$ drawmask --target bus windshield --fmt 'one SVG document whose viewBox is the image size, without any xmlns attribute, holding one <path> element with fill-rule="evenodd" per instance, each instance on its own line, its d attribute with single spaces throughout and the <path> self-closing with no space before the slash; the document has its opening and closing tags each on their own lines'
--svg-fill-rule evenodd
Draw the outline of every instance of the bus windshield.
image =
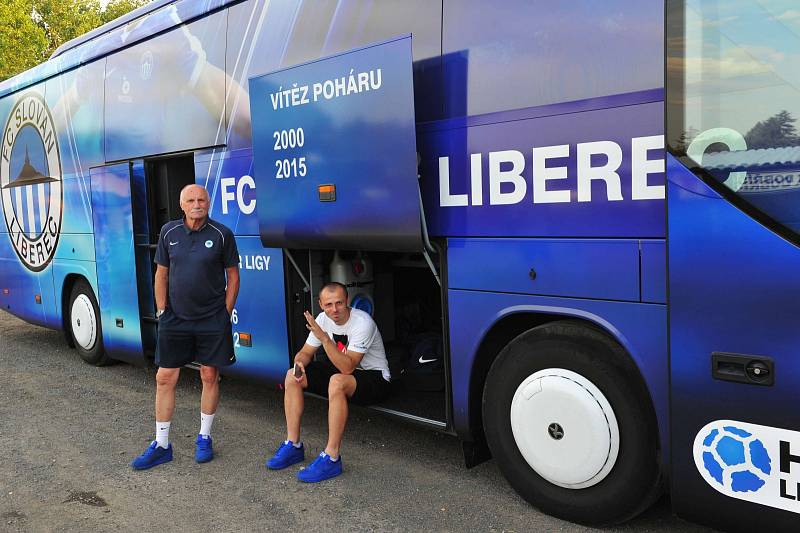
<svg viewBox="0 0 800 533">
<path fill-rule="evenodd" d="M 675 121 L 681 126 L 670 131 L 670 148 L 692 168 L 703 171 L 703 176 L 722 184 L 755 209 L 796 234 L 800 231 L 800 139 L 797 127 L 800 109 L 800 10 L 795 0 L 690 0 L 683 3 L 683 28 L 670 28 L 668 74 L 683 80 L 678 85 L 680 94 L 670 94 Z"/>
</svg>

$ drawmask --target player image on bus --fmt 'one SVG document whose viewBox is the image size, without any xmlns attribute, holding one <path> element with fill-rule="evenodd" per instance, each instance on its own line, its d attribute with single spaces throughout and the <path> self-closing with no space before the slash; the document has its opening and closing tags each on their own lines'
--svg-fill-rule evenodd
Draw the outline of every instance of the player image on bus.
<svg viewBox="0 0 800 533">
<path fill-rule="evenodd" d="M 351 307 L 371 315 L 382 335 L 392 376 L 389 395 L 369 408 L 459 438 L 468 468 L 492 458 L 518 494 L 545 513 L 595 527 L 624 522 L 646 509 L 666 491 L 677 515 L 718 528 L 789 530 L 800 520 L 800 416 L 794 407 L 800 375 L 798 308 L 800 253 L 800 11 L 793 0 L 546 1 L 310 0 L 157 0 L 60 47 L 48 61 L 0 84 L 0 308 L 29 322 L 61 331 L 87 364 L 152 364 L 157 330 L 153 289 L 155 247 L 162 224 L 181 217 L 178 194 L 186 184 L 202 184 L 210 193 L 209 215 L 235 232 L 243 287 L 231 317 L 237 363 L 223 371 L 270 384 L 281 383 L 308 334 L 302 313 L 320 314 L 316 294 L 331 281 L 347 286 Z"/>
</svg>

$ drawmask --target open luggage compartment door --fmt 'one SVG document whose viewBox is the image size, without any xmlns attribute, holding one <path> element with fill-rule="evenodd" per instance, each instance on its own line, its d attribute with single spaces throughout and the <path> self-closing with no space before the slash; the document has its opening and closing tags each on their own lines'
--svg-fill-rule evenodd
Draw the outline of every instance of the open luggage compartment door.
<svg viewBox="0 0 800 533">
<path fill-rule="evenodd" d="M 261 242 L 268 247 L 398 251 L 418 251 L 422 250 L 420 197 L 418 192 L 412 69 L 411 36 L 400 38 L 252 78 L 250 84 L 254 169 Z"/>
</svg>

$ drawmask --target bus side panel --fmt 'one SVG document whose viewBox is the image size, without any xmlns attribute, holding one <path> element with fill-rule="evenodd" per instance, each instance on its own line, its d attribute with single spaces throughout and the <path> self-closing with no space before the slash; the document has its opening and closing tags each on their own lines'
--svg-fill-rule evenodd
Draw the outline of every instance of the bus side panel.
<svg viewBox="0 0 800 533">
<path fill-rule="evenodd" d="M 31 323 L 47 327 L 60 327 L 60 321 L 55 302 L 52 271 L 52 255 L 46 263 L 38 265 L 39 271 L 26 265 L 19 254 L 28 248 L 28 243 L 40 240 L 45 224 L 39 221 L 40 215 L 49 209 L 51 199 L 47 195 L 52 190 L 49 186 L 40 184 L 13 188 L 7 187 L 19 177 L 23 159 L 27 161 L 30 147 L 31 162 L 38 172 L 59 172 L 56 168 L 51 169 L 49 157 L 44 160 L 37 156 L 36 141 L 22 134 L 22 129 L 31 127 L 30 117 L 22 120 L 22 128 L 16 128 L 24 111 L 18 105 L 24 98 L 33 95 L 37 98 L 45 97 L 45 84 L 37 84 L 20 93 L 10 95 L 0 101 L 0 124 L 3 140 L 2 146 L 3 164 L 0 173 L 2 190 L 11 201 L 4 203 L 4 194 L 0 194 L 0 308 L 5 310 Z M 41 144 L 42 130 L 46 139 L 49 125 L 37 133 Z M 60 200 L 54 191 L 52 200 L 56 205 Z M 48 151 L 57 149 L 57 143 L 53 143 Z M 37 124 L 48 124 L 47 120 L 43 119 Z M 18 230 L 21 225 L 25 231 L 24 235 Z M 45 110 L 52 115 L 53 110 Z M 32 220 L 38 221 L 31 225 Z"/>
<path fill-rule="evenodd" d="M 93 233 L 91 196 L 88 167 L 84 176 L 74 174 L 66 176 L 62 182 L 64 196 L 63 201 L 64 210 L 62 218 L 62 235 L 73 234 L 84 235 Z"/>
<path fill-rule="evenodd" d="M 83 174 L 73 174 L 66 176 L 62 182 L 64 194 L 63 200 L 64 210 L 61 233 L 55 255 L 55 261 L 64 265 L 73 261 L 81 263 L 91 263 L 91 273 L 88 278 L 83 267 L 77 269 L 73 272 L 86 278 L 95 289 L 93 280 L 97 278 L 94 265 L 95 255 L 94 231 L 92 218 L 91 187 L 88 167 Z M 61 307 L 60 302 L 64 276 L 60 278 L 54 271 L 54 285 L 56 290 L 57 308 L 60 314 Z M 68 274 L 69 269 L 65 269 L 64 275 Z"/>
<path fill-rule="evenodd" d="M 673 453 L 672 500 L 675 511 L 688 519 L 736 531 L 796 531 L 800 520 L 800 415 L 798 408 L 800 375 L 800 330 L 797 325 L 800 288 L 800 250 L 754 220 L 708 187 L 669 155 L 669 239 L 672 444 Z M 775 381 L 749 379 L 746 370 L 750 360 L 774 365 L 767 376 Z M 740 358 L 737 365 L 729 360 L 712 376 L 714 353 Z M 744 453 L 746 445 L 750 452 L 737 460 L 737 449 Z"/>
<path fill-rule="evenodd" d="M 53 262 L 52 275 L 54 292 L 53 296 L 56 315 L 55 327 L 61 328 L 65 319 L 62 312 L 70 295 L 63 292 L 68 275 L 76 275 L 87 280 L 96 295 L 98 294 L 92 214 L 89 168 L 103 163 L 105 159 L 103 152 L 103 84 L 105 68 L 105 59 L 101 59 L 55 77 L 46 82 L 45 98 L 52 112 L 57 136 L 62 172 L 62 212 L 61 231 Z"/>
<path fill-rule="evenodd" d="M 448 280 L 451 288 L 596 299 L 640 301 L 639 272 L 639 241 L 630 239 L 516 239 L 510 238 L 462 239 L 448 239 Z"/>
<path fill-rule="evenodd" d="M 236 240 L 240 256 L 240 270 L 241 286 L 232 320 L 234 336 L 234 345 L 237 363 L 223 369 L 226 373 L 240 375 L 273 383 L 282 383 L 294 352 L 289 353 L 288 334 L 286 318 L 283 255 L 281 249 L 263 248 L 259 237 L 253 236 L 241 237 L 237 236 Z M 252 346 L 247 346 L 246 334 L 250 335 Z"/>
<path fill-rule="evenodd" d="M 450 288 L 448 293 L 454 426 L 461 439 L 471 440 L 472 436 L 470 421 L 477 413 L 471 413 L 470 385 L 477 351 L 486 334 L 495 323 L 513 314 L 522 313 L 538 313 L 552 315 L 554 319 L 565 318 L 579 318 L 597 324 L 619 342 L 631 356 L 643 377 L 651 398 L 658 422 L 662 456 L 665 461 L 669 457 L 668 420 L 668 376 L 666 340 L 666 306 L 660 305 L 626 302 L 604 301 L 471 291 Z"/>
<path fill-rule="evenodd" d="M 256 212 L 255 183 L 252 177 L 252 159 L 250 150 L 239 150 L 234 152 L 210 151 L 196 155 L 195 178 L 197 183 L 207 188 L 211 199 L 209 214 L 212 218 L 226 225 L 234 232 L 239 253 L 241 287 L 232 319 L 237 363 L 222 370 L 226 373 L 245 376 L 269 382 L 282 383 L 290 360 L 286 319 L 283 252 L 279 249 L 262 247 L 258 233 L 258 221 Z M 248 347 L 247 334 L 251 343 Z"/>
<path fill-rule="evenodd" d="M 251 150 L 241 150 L 234 152 L 223 152 L 214 150 L 195 155 L 195 182 L 207 188 L 210 198 L 209 215 L 215 220 L 229 227 L 237 237 L 245 235 L 258 236 L 258 219 L 256 211 L 256 188 L 253 171 Z"/>
<path fill-rule="evenodd" d="M 62 313 L 63 306 L 69 303 L 70 294 L 63 294 L 64 285 L 68 276 L 75 275 L 85 278 L 89 283 L 96 296 L 98 294 L 98 290 L 96 268 L 94 261 L 63 259 L 56 257 L 53 262 L 53 278 L 55 291 L 54 295 L 55 301 L 55 307 L 58 314 L 58 323 L 56 327 L 60 328 L 65 318 Z"/>
<path fill-rule="evenodd" d="M 641 240 L 640 244 L 641 266 L 641 299 L 643 302 L 664 304 L 667 302 L 666 295 L 666 288 L 667 284 L 666 275 L 666 240 Z"/>
<path fill-rule="evenodd" d="M 60 328 L 60 315 L 57 311 L 53 288 L 52 262 L 43 270 L 39 272 L 32 272 L 23 265 L 11 245 L 11 240 L 22 238 L 19 234 L 0 234 L 0 293 L 0 308 L 28 322 L 47 327 Z M 41 303 L 37 303 L 36 296 L 41 297 Z"/>
<path fill-rule="evenodd" d="M 16 235 L 9 232 L 5 221 L 0 221 L 0 308 L 31 323 L 42 325 L 49 325 L 47 309 L 42 305 L 36 304 L 34 294 L 41 294 L 41 280 L 46 276 L 44 287 L 52 286 L 52 277 L 49 267 L 39 273 L 33 273 L 23 266 L 13 247 L 12 240 Z M 0 101 L 0 126 L 4 126 L 8 115 L 15 98 L 11 96 Z M 48 304 L 51 309 L 50 315 L 54 314 L 54 303 L 48 294 Z M 0 194 L 0 214 L 2 213 L 3 199 Z"/>
<path fill-rule="evenodd" d="M 103 149 L 104 126 L 103 119 L 103 85 L 105 69 L 105 58 L 60 75 L 48 81 L 46 85 L 46 100 L 52 112 L 57 134 L 64 183 L 64 216 L 62 233 L 91 233 L 92 226 L 89 178 L 89 168 L 103 164 L 105 160 Z M 69 185 L 65 182 L 74 179 L 78 181 Z"/>
<path fill-rule="evenodd" d="M 657 90 L 469 118 L 465 121 L 453 120 L 418 127 L 423 195 L 429 230 L 432 235 L 454 237 L 622 237 L 663 238 L 665 234 L 663 150 L 663 107 L 661 91 Z"/>
</svg>

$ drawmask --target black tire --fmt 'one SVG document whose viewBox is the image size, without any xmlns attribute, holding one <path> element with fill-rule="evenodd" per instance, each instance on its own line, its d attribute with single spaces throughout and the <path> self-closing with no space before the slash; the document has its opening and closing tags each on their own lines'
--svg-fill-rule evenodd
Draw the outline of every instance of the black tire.
<svg viewBox="0 0 800 533">
<path fill-rule="evenodd" d="M 599 330 L 574 321 L 561 321 L 537 327 L 518 336 L 503 349 L 492 365 L 485 384 L 483 398 L 483 419 L 486 437 L 493 456 L 512 487 L 527 501 L 546 513 L 566 520 L 594 526 L 601 526 L 623 522 L 643 511 L 653 503 L 661 491 L 657 430 L 655 419 L 646 390 L 634 364 L 619 345 Z M 612 467 L 597 484 L 584 488 L 565 488 L 549 481 L 538 474 L 524 458 L 515 440 L 510 415 L 513 396 L 522 382 L 536 372 L 545 369 L 564 369 L 578 374 L 599 389 L 610 405 L 618 424 L 619 450 Z"/>
<path fill-rule="evenodd" d="M 87 363 L 96 366 L 105 366 L 115 362 L 107 356 L 103 346 L 101 317 L 96 298 L 90 285 L 83 278 L 75 282 L 71 290 L 69 302 L 67 309 L 68 319 L 66 326 L 72 343 L 82 359 Z"/>
</svg>

